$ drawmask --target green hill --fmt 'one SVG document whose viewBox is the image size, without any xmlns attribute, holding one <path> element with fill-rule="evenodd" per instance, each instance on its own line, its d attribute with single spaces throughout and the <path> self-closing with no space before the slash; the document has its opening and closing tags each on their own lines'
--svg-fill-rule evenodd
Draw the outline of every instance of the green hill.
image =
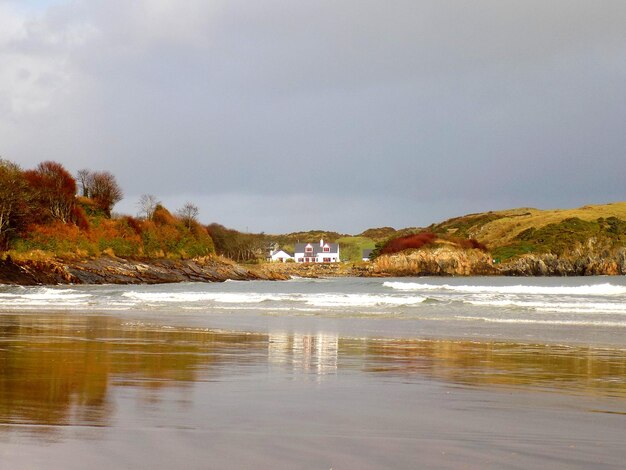
<svg viewBox="0 0 626 470">
<path fill-rule="evenodd" d="M 590 205 L 575 209 L 542 210 L 531 208 L 524 208 L 473 214 L 447 220 L 430 226 L 427 230 L 440 234 L 447 234 L 463 238 L 473 238 L 486 245 L 495 257 L 503 260 L 527 253 L 552 253 L 558 255 L 574 254 L 576 250 L 580 251 L 584 249 L 605 250 L 626 246 L 626 201 L 602 205 Z"/>
</svg>

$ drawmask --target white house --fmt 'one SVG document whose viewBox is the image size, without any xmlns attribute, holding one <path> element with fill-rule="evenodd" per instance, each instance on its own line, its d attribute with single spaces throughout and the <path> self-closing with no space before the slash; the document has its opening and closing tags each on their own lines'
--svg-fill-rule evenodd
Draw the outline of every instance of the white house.
<svg viewBox="0 0 626 470">
<path fill-rule="evenodd" d="M 319 243 L 296 243 L 293 257 L 297 263 L 323 263 L 338 262 L 340 261 L 339 252 L 339 245 L 335 243 L 325 243 L 322 238 Z"/>
<path fill-rule="evenodd" d="M 272 250 L 271 252 L 270 250 L 269 260 L 275 262 L 283 262 L 283 263 L 290 259 L 294 259 L 295 258 L 288 253 L 282 250 Z"/>
</svg>

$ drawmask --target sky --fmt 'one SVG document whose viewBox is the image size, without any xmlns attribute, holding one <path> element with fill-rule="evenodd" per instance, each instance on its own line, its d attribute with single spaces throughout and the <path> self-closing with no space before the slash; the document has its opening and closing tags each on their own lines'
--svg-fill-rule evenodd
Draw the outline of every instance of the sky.
<svg viewBox="0 0 626 470">
<path fill-rule="evenodd" d="M 518 207 L 565 208 L 626 200 L 626 2 L 622 0 L 343 0 L 337 1 L 207 0 L 0 0 L 0 156 L 30 169 L 46 159 L 61 162 L 72 174 L 82 168 L 111 171 L 126 194 L 114 211 L 136 215 L 140 194 L 153 194 L 173 211 L 190 201 L 199 207 L 201 221 L 253 232 L 279 233 L 317 229 L 356 234 L 367 228 L 423 226 L 467 213 Z"/>
</svg>

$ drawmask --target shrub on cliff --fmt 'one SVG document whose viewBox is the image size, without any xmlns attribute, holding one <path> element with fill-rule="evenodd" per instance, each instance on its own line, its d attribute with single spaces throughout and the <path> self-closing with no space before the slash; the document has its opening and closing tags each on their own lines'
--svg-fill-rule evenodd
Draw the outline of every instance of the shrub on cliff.
<svg viewBox="0 0 626 470">
<path fill-rule="evenodd" d="M 442 244 L 448 244 L 463 249 L 477 249 L 485 252 L 488 251 L 485 245 L 474 239 L 468 239 L 439 234 L 439 235 L 432 232 L 421 232 L 390 239 L 383 243 L 378 243 L 370 256 L 372 260 L 381 255 L 397 253 L 403 251 L 411 249 L 420 249 Z"/>
</svg>

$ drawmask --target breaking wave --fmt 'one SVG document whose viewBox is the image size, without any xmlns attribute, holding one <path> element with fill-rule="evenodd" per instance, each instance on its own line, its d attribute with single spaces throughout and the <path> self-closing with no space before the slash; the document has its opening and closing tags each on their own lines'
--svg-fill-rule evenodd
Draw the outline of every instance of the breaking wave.
<svg viewBox="0 0 626 470">
<path fill-rule="evenodd" d="M 405 282 L 384 282 L 383 285 L 396 290 L 405 291 L 448 291 L 460 293 L 475 294 L 487 293 L 494 294 L 548 295 L 602 296 L 611 295 L 622 295 L 626 294 L 626 286 L 615 285 L 608 283 L 594 285 L 572 286 L 532 286 L 528 285 L 498 286 L 460 285 L 458 286 L 446 284 L 440 285 L 423 283 Z"/>
<path fill-rule="evenodd" d="M 281 301 L 288 300 L 285 295 L 277 294 L 241 293 L 221 293 L 199 292 L 164 292 L 160 293 L 138 292 L 131 291 L 121 295 L 132 300 L 144 302 L 173 303 L 205 302 L 209 301 L 221 303 L 258 303 L 266 301 Z"/>
<path fill-rule="evenodd" d="M 43 307 L 51 305 L 58 306 L 66 306 L 81 305 L 93 297 L 88 293 L 81 293 L 73 289 L 58 289 L 42 287 L 31 289 L 20 289 L 16 292 L 6 292 L 0 293 L 0 305 L 4 307 L 12 307 L 16 306 L 25 307 Z"/>
<path fill-rule="evenodd" d="M 122 295 L 133 300 L 150 303 L 197 303 L 210 302 L 232 304 L 257 304 L 265 302 L 296 302 L 317 307 L 368 307 L 388 305 L 392 306 L 413 305 L 424 302 L 427 298 L 420 296 L 398 296 L 367 294 L 274 294 L 252 293 L 197 293 L 193 292 L 171 293 L 159 293 L 129 292 Z"/>
<path fill-rule="evenodd" d="M 503 300 L 489 299 L 487 300 L 466 300 L 465 302 L 472 305 L 491 307 L 516 307 L 534 310 L 541 312 L 585 313 L 600 313 L 626 315 L 626 304 L 622 303 L 598 302 L 547 302 L 535 301 Z"/>
</svg>

